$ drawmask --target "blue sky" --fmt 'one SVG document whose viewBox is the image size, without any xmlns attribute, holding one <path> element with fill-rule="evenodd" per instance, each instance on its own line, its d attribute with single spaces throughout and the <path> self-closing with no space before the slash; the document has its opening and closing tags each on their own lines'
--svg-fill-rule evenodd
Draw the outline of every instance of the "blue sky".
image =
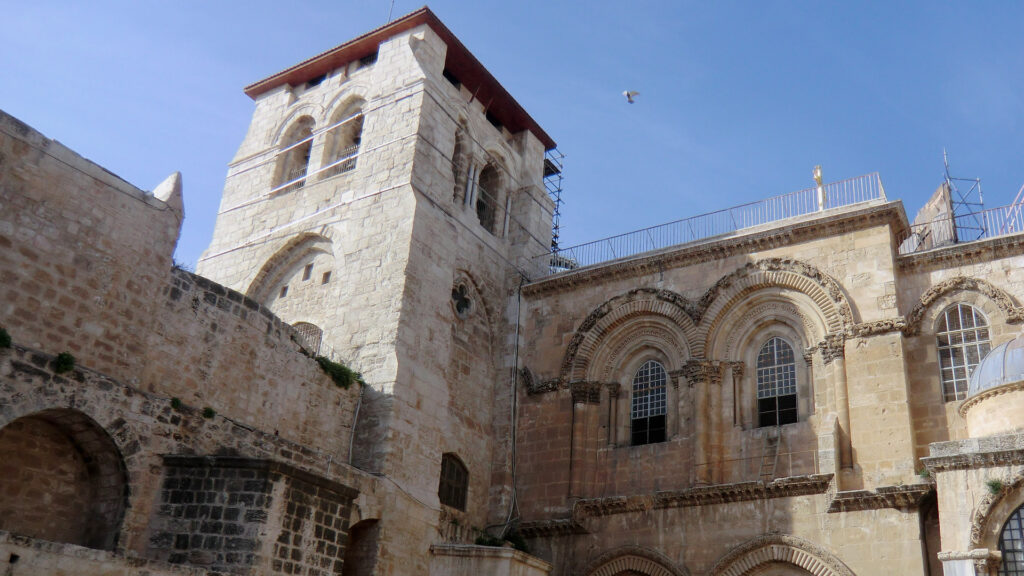
<svg viewBox="0 0 1024 576">
<path fill-rule="evenodd" d="M 656 2 L 562 2 L 436 1 L 429 6 L 552 136 L 567 156 L 561 245 L 566 246 L 811 186 L 812 166 L 822 163 L 826 182 L 879 171 L 888 196 L 904 200 L 910 217 L 943 179 L 942 150 L 947 148 L 955 176 L 981 177 L 987 208 L 1010 203 L 1024 180 L 1024 3 Z M 176 259 L 193 264 L 209 241 L 227 166 L 245 132 L 254 105 L 241 88 L 386 22 L 391 0 L 315 2 L 25 2 L 0 0 L 6 28 L 0 58 L 0 108 L 140 187 L 150 190 L 174 170 L 184 173 L 186 220 Z M 420 7 L 419 3 L 395 0 L 395 17 Z M 637 104 L 628 105 L 620 93 L 627 88 L 642 92 Z"/>
</svg>

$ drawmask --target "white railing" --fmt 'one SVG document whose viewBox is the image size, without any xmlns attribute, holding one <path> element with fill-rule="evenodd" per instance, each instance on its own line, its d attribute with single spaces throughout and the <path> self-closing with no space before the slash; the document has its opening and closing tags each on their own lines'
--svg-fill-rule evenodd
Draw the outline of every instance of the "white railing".
<svg viewBox="0 0 1024 576">
<path fill-rule="evenodd" d="M 913 225 L 900 244 L 899 253 L 905 255 L 957 243 L 968 242 L 1024 232 L 1024 205 L 1014 204 L 972 213 L 941 218 L 925 223 Z"/>
<path fill-rule="evenodd" d="M 534 279 L 569 270 L 705 239 L 785 219 L 839 207 L 886 198 L 878 173 L 826 184 L 820 189 L 811 188 L 692 217 L 562 249 L 536 257 L 531 264 Z"/>
</svg>

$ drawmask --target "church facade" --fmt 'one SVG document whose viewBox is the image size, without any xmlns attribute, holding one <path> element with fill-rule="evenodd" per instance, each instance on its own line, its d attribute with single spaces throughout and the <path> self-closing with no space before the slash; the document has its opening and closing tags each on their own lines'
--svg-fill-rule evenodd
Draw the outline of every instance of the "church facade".
<svg viewBox="0 0 1024 576">
<path fill-rule="evenodd" d="M 0 549 L 3 574 L 255 574 L 604 576 L 985 575 L 1024 573 L 1024 339 L 1024 235 L 1014 208 L 987 210 L 969 223 L 953 213 L 944 187 L 912 223 L 876 175 L 858 177 L 553 253 L 552 222 L 557 207 L 544 184 L 560 167 L 546 154 L 556 143 L 440 21 L 424 8 L 245 88 L 254 103 L 253 121 L 229 168 L 212 242 L 192 273 L 171 260 L 184 214 L 180 176 L 174 174 L 149 194 L 122 180 L 7 115 L 0 116 Z"/>
</svg>

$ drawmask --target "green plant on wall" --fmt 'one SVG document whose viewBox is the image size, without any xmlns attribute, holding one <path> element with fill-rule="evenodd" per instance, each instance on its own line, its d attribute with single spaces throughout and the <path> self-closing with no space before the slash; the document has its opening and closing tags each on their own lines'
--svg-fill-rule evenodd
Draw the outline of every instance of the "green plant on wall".
<svg viewBox="0 0 1024 576">
<path fill-rule="evenodd" d="M 10 348 L 12 341 L 10 334 L 2 327 L 0 327 L 0 348 Z"/>
<path fill-rule="evenodd" d="M 208 406 L 203 408 L 202 413 L 203 418 L 211 419 L 216 415 L 216 411 L 211 407 Z"/>
<path fill-rule="evenodd" d="M 1002 480 L 994 478 L 988 479 L 985 483 L 990 493 L 994 495 L 998 494 L 1003 490 L 1004 486 Z"/>
<path fill-rule="evenodd" d="M 70 352 L 62 352 L 55 357 L 54 364 L 54 372 L 58 374 L 69 372 L 74 369 L 75 363 L 75 358 Z"/>
<path fill-rule="evenodd" d="M 361 385 L 365 384 L 360 373 L 355 371 L 343 364 L 335 362 L 324 356 L 317 356 L 316 360 L 321 368 L 333 381 L 337 386 L 348 389 L 353 383 L 357 383 Z"/>
</svg>

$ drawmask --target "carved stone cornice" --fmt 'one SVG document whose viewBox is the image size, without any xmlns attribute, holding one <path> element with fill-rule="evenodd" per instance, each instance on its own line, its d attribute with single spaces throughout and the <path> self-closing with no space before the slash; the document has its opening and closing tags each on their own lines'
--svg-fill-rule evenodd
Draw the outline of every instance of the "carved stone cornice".
<svg viewBox="0 0 1024 576">
<path fill-rule="evenodd" d="M 599 382 L 585 381 L 571 382 L 570 387 L 573 404 L 585 403 L 588 404 L 600 404 L 600 391 L 603 385 Z"/>
<path fill-rule="evenodd" d="M 1000 566 L 1002 561 L 1002 553 L 997 550 L 992 550 L 984 548 L 981 548 L 968 551 L 957 551 L 939 552 L 936 558 L 942 562 L 950 561 L 969 560 L 974 564 L 976 574 L 983 575 L 990 574 Z"/>
<path fill-rule="evenodd" d="M 524 381 L 528 395 L 533 395 L 557 391 L 562 387 L 560 379 L 550 379 L 542 381 L 536 379 L 531 376 L 528 381 Z"/>
<path fill-rule="evenodd" d="M 609 393 L 609 397 L 614 398 L 618 398 L 621 392 L 622 387 L 619 383 L 615 382 L 605 384 Z"/>
<path fill-rule="evenodd" d="M 845 332 L 834 333 L 826 334 L 825 337 L 817 346 L 821 353 L 823 360 L 826 365 L 837 359 L 845 358 L 845 340 L 846 336 Z"/>
<path fill-rule="evenodd" d="M 579 286 L 618 279 L 634 278 L 650 274 L 656 274 L 668 268 L 677 268 L 725 258 L 737 254 L 749 254 L 803 242 L 816 238 L 823 238 L 881 225 L 893 225 L 897 233 L 903 233 L 909 228 L 900 202 L 886 202 L 826 216 L 808 215 L 805 219 L 754 232 L 738 232 L 734 236 L 663 249 L 651 254 L 639 255 L 562 273 L 523 285 L 523 295 L 530 296 L 567 291 Z"/>
<path fill-rule="evenodd" d="M 722 363 L 726 368 L 731 369 L 732 373 L 734 379 L 742 379 L 744 375 L 745 371 L 745 366 L 744 362 L 740 361 L 726 361 Z"/>
<path fill-rule="evenodd" d="M 556 519 L 532 521 L 523 521 L 518 524 L 518 531 L 526 538 L 541 538 L 585 534 L 589 533 L 585 528 L 573 518 Z"/>
<path fill-rule="evenodd" d="M 1016 255 L 1024 254 L 1024 235 L 1018 233 L 1000 237 L 953 244 L 916 253 L 897 256 L 896 262 L 900 269 L 919 271 L 948 268 L 957 268 L 968 265 L 985 262 Z"/>
<path fill-rule="evenodd" d="M 906 327 L 907 323 L 904 317 L 901 316 L 870 322 L 855 324 L 847 328 L 846 333 L 846 337 L 859 338 L 904 331 Z"/>
<path fill-rule="evenodd" d="M 658 509 L 701 506 L 715 504 L 807 495 L 825 493 L 832 476 L 831 474 L 788 477 L 777 479 L 769 483 L 759 481 L 702 486 L 676 491 L 668 491 L 632 496 L 621 496 L 578 500 L 574 507 L 573 517 L 579 519 Z"/>
<path fill-rule="evenodd" d="M 923 499 L 936 488 L 933 482 L 926 483 L 896 486 L 886 486 L 880 487 L 873 491 L 869 490 L 859 490 L 836 492 L 830 499 L 827 510 L 829 513 L 871 510 L 890 508 L 902 510 L 916 509 Z"/>
<path fill-rule="evenodd" d="M 990 398 L 1000 396 L 1012 392 L 1024 390 L 1024 380 L 1010 383 L 985 390 L 970 397 L 961 404 L 958 408 L 958 412 L 962 418 L 966 418 L 966 414 L 968 410 L 982 401 Z"/>
<path fill-rule="evenodd" d="M 922 462 L 932 473 L 953 470 L 963 470 L 993 467 L 999 467 L 1024 464 L 1024 449 L 1017 448 L 1008 450 L 994 451 L 974 452 L 922 458 Z"/>
<path fill-rule="evenodd" d="M 692 386 L 699 382 L 705 382 L 709 384 L 720 384 L 722 379 L 722 363 L 718 361 L 712 361 L 700 359 L 691 359 L 686 362 L 681 371 L 689 386 Z"/>
</svg>

